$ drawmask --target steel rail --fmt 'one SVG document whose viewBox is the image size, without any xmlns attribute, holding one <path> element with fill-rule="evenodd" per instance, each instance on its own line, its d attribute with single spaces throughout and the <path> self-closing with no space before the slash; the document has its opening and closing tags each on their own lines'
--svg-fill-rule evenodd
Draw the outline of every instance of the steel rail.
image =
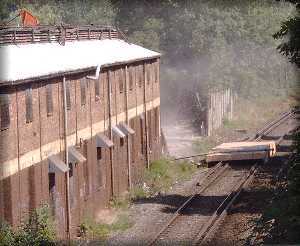
<svg viewBox="0 0 300 246">
<path fill-rule="evenodd" d="M 192 245 L 204 245 L 209 237 L 216 228 L 225 217 L 227 215 L 228 211 L 234 202 L 245 188 L 248 186 L 253 179 L 258 169 L 258 167 L 256 163 L 250 170 L 246 178 L 241 178 L 235 185 L 230 193 L 223 201 L 216 210 L 209 220 L 194 239 Z"/>
<path fill-rule="evenodd" d="M 241 183 L 237 183 L 235 187 L 236 187 L 225 199 L 202 229 L 193 241 L 192 245 L 205 245 L 207 242 L 210 236 L 214 233 L 218 226 L 221 222 L 226 216 L 229 210 L 234 202 L 245 188 L 251 183 L 254 178 L 256 173 L 258 170 L 258 166 L 256 163 L 251 169 L 248 176 Z M 278 119 L 269 124 L 267 128 L 266 126 L 263 131 L 260 131 L 260 133 L 255 140 L 257 141 L 261 140 L 261 136 L 269 133 L 290 118 L 295 112 L 295 110 L 291 110 Z M 277 143 L 281 141 L 283 138 L 282 136 Z M 221 209 L 224 207 L 224 204 L 227 204 L 225 208 Z M 283 134 L 283 136 L 285 135 L 287 134 Z"/>
<path fill-rule="evenodd" d="M 242 178 L 237 182 L 232 190 L 228 196 L 221 203 L 210 218 L 208 222 L 203 226 L 200 232 L 196 236 L 193 241 L 193 244 L 203 244 L 207 237 L 221 220 L 226 216 L 227 212 L 233 203 L 237 198 L 243 190 L 253 179 L 258 169 L 257 162 L 250 170 L 246 178 Z M 223 173 L 227 169 L 228 165 L 227 165 L 217 173 L 215 172 L 222 166 L 222 162 L 219 162 L 214 168 L 203 180 L 201 184 L 208 179 L 208 177 L 215 173 L 217 174 L 210 182 L 203 187 L 196 193 L 191 195 L 175 212 L 171 218 L 163 227 L 153 238 L 147 245 L 155 245 L 155 243 L 164 232 L 170 227 L 180 214 L 181 211 L 187 207 L 196 196 L 200 194 L 212 185 Z M 252 140 L 260 141 L 262 136 L 269 133 L 291 117 L 295 112 L 295 110 L 290 110 L 282 115 L 279 119 L 276 119 L 269 123 L 262 129 L 258 132 Z M 185 159 L 181 157 L 180 159 Z"/>
<path fill-rule="evenodd" d="M 193 194 L 189 196 L 187 200 L 173 213 L 173 215 L 168 221 L 161 229 L 158 233 L 156 233 L 152 240 L 145 245 L 149 245 L 147 246 L 155 245 L 155 243 L 159 238 L 173 223 L 179 216 L 180 214 L 194 198 L 198 195 L 202 193 L 212 185 L 217 179 L 221 177 L 223 173 L 227 170 L 229 166 L 227 165 L 224 166 L 222 162 L 219 162 L 215 168 L 203 179 L 203 182 L 199 185 L 202 185 L 204 181 L 208 179 L 211 175 L 215 173 L 216 175 L 215 177 L 203 186 L 200 190 Z"/>
</svg>

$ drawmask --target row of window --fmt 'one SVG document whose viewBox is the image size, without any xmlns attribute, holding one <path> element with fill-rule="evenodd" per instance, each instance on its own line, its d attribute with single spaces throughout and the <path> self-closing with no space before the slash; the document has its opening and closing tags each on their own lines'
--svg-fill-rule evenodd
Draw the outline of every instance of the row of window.
<svg viewBox="0 0 300 246">
<path fill-rule="evenodd" d="M 4 130 L 9 128 L 10 122 L 9 103 L 9 99 L 8 94 L 0 94 L 0 130 Z M 142 86 L 144 79 L 144 68 L 143 64 L 138 66 L 129 68 L 129 89 L 133 91 L 134 85 L 134 76 L 136 79 L 136 81 L 139 87 L 143 87 Z M 33 121 L 33 109 L 32 88 L 30 87 L 26 89 L 25 94 L 26 119 L 26 123 L 29 123 Z M 52 88 L 52 84 L 46 84 L 46 106 L 47 116 L 51 116 L 53 113 L 53 103 Z M 124 89 L 124 84 L 125 72 L 124 68 L 115 73 L 115 80 L 119 86 L 119 93 L 123 93 Z M 84 106 L 86 103 L 86 83 L 85 79 L 81 79 L 80 82 L 81 106 Z M 70 82 L 71 81 L 66 81 L 66 102 L 67 110 L 71 110 Z M 95 96 L 95 101 L 100 101 L 100 81 L 98 80 L 94 82 Z M 147 66 L 153 66 L 150 64 L 146 64 L 146 80 L 149 85 L 151 79 L 151 75 L 152 69 L 147 69 Z M 154 66 L 155 70 L 153 74 L 154 76 L 154 81 L 158 83 L 158 66 Z"/>
</svg>

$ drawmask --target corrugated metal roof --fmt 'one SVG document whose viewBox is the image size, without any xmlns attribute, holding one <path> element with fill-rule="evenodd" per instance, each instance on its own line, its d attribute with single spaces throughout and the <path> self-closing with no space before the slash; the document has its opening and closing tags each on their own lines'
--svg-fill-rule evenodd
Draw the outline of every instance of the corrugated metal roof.
<svg viewBox="0 0 300 246">
<path fill-rule="evenodd" d="M 29 78 L 35 78 L 53 74 L 61 74 L 73 71 L 86 69 L 87 68 L 94 68 L 98 66 L 110 65 L 142 59 L 149 59 L 159 57 L 160 53 L 146 49 L 140 46 L 128 43 L 123 40 L 115 39 L 107 39 L 103 40 L 94 40 L 82 41 L 66 42 L 64 46 L 57 43 L 44 43 L 17 45 L 8 45 L 0 47 L 1 66 L 0 77 L 0 83 L 11 81 L 25 80 Z"/>
</svg>

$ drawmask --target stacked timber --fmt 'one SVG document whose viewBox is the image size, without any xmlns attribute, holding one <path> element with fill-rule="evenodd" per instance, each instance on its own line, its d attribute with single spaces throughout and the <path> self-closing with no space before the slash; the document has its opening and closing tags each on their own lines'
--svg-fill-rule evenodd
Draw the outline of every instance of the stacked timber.
<svg viewBox="0 0 300 246">
<path fill-rule="evenodd" d="M 263 160 L 274 156 L 276 152 L 276 145 L 275 141 L 271 141 L 251 142 L 243 141 L 245 142 L 234 142 L 224 143 L 215 147 L 210 151 L 206 157 L 206 162 L 232 161 L 237 160 Z"/>
</svg>

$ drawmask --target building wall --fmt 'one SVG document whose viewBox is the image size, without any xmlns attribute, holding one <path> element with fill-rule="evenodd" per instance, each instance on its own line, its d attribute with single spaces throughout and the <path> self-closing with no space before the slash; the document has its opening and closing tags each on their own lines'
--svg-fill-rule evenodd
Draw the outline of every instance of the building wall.
<svg viewBox="0 0 300 246">
<path fill-rule="evenodd" d="M 76 146 L 77 150 L 87 158 L 85 162 L 74 165 L 70 190 L 72 235 L 76 234 L 78 226 L 83 219 L 90 216 L 97 219 L 99 211 L 107 205 L 112 196 L 121 196 L 129 187 L 129 167 L 130 165 L 132 183 L 137 184 L 140 180 L 142 171 L 146 166 L 147 152 L 150 161 L 160 157 L 159 79 L 155 74 L 159 66 L 159 59 L 125 65 L 120 65 L 102 69 L 99 80 L 86 79 L 87 74 L 79 74 L 75 76 L 67 76 L 66 80 L 70 90 L 70 107 L 67 111 L 67 125 L 68 145 Z M 0 131 L 0 178 L 0 215 L 12 224 L 17 226 L 31 210 L 45 203 L 50 205 L 56 220 L 59 237 L 65 237 L 66 221 L 66 194 L 65 173 L 55 173 L 55 186 L 51 180 L 51 190 L 49 190 L 48 157 L 55 154 L 64 162 L 64 139 L 63 90 L 62 77 L 55 79 L 10 87 L 1 89 L 9 95 L 10 125 L 8 129 Z M 110 122 L 113 126 L 125 121 L 136 132 L 128 137 L 122 142 L 118 136 L 111 135 Z M 114 146 L 110 149 L 101 148 L 101 159 L 97 154 L 95 134 L 101 133 L 112 139 Z M 33 121 L 26 123 L 26 89 L 32 87 L 32 105 Z M 52 114 L 47 114 L 46 89 L 50 83 L 52 88 L 53 110 Z M 109 118 L 109 85 L 111 85 L 111 118 Z M 95 83 L 99 83 L 100 93 L 96 98 Z M 82 88 L 83 84 L 85 92 L 85 103 L 82 103 Z M 123 91 L 119 83 L 123 83 Z"/>
</svg>

